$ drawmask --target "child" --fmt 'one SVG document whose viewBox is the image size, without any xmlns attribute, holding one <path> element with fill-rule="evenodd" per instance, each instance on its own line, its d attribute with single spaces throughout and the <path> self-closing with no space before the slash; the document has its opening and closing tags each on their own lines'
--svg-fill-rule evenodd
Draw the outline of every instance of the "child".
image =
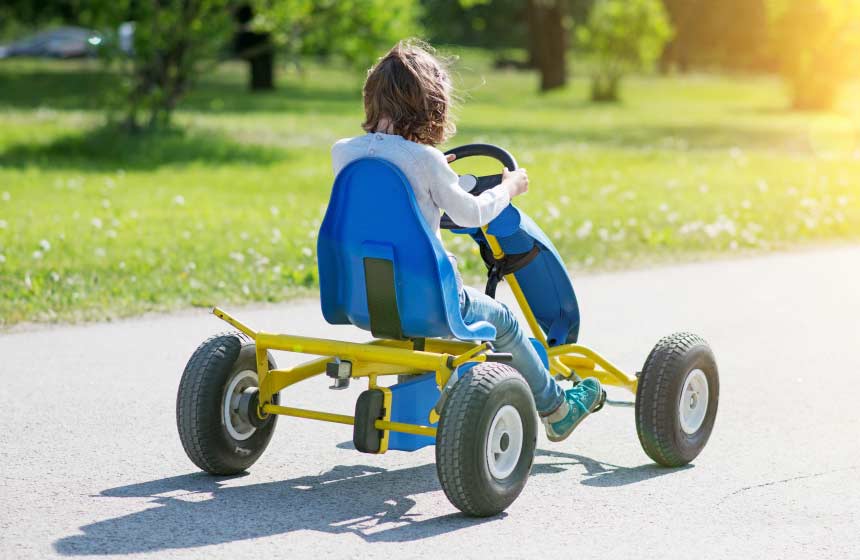
<svg viewBox="0 0 860 560">
<path fill-rule="evenodd" d="M 353 160 L 369 156 L 385 159 L 397 166 L 409 181 L 424 220 L 440 239 L 440 220 L 442 209 L 458 224 L 465 227 L 482 227 L 493 219 L 517 196 L 529 190 L 526 169 L 504 170 L 502 183 L 476 197 L 464 191 L 458 184 L 458 175 L 447 165 L 454 160 L 434 147 L 448 139 L 456 130 L 450 114 L 452 84 L 442 63 L 432 55 L 429 47 L 413 42 L 399 42 L 371 69 L 363 89 L 365 121 L 362 125 L 367 134 L 339 141 L 331 148 L 335 175 Z M 545 367 L 512 313 L 505 305 L 466 285 L 460 289 L 461 314 L 467 325 L 484 319 L 497 328 L 495 350 L 513 354 L 511 365 L 521 373 L 532 390 L 536 406 L 551 442 L 566 439 L 582 420 L 596 408 L 602 391 L 599 381 L 589 377 L 570 390 L 564 392 Z M 456 260 L 451 259 L 461 287 Z"/>
</svg>

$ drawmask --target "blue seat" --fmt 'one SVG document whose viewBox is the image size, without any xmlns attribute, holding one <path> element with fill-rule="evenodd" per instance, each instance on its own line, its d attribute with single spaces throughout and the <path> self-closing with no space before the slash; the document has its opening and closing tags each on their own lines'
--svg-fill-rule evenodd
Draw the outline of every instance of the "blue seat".
<svg viewBox="0 0 860 560">
<path fill-rule="evenodd" d="M 450 337 L 470 341 L 493 341 L 496 329 L 485 321 L 466 326 L 460 314 L 456 279 L 453 268 L 439 240 L 429 229 L 420 212 L 413 191 L 404 175 L 393 164 L 378 158 L 361 158 L 348 165 L 337 175 L 318 239 L 318 264 L 322 312 L 330 324 L 353 324 L 379 337 L 401 339 L 432 337 Z"/>
</svg>

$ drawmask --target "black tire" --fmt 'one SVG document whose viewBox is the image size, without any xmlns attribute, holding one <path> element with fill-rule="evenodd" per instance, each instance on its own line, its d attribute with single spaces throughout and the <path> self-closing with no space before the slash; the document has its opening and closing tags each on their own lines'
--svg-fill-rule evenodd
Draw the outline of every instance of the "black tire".
<svg viewBox="0 0 860 560">
<path fill-rule="evenodd" d="M 660 340 L 648 356 L 639 378 L 635 406 L 637 432 L 641 445 L 649 457 L 659 464 L 668 467 L 679 467 L 687 464 L 697 457 L 707 443 L 713 429 L 719 401 L 719 381 L 718 370 L 712 350 L 702 338 L 692 333 L 675 333 Z M 702 372 L 707 383 L 708 398 L 701 424 L 691 433 L 687 433 L 682 427 L 680 400 L 687 376 L 697 370 Z"/>
<path fill-rule="evenodd" d="M 249 370 L 256 373 L 255 343 L 243 333 L 227 333 L 214 336 L 202 343 L 194 353 L 185 367 L 177 394 L 176 411 L 177 426 L 184 450 L 193 463 L 206 472 L 216 475 L 232 475 L 244 471 L 258 459 L 270 441 L 277 419 L 276 415 L 271 415 L 255 428 L 249 437 L 240 440 L 233 437 L 226 427 L 223 410 L 225 394 L 232 380 L 236 375 Z M 269 354 L 269 368 L 275 368 L 274 359 Z M 278 402 L 277 393 L 272 401 Z"/>
<path fill-rule="evenodd" d="M 504 511 L 518 496 L 526 484 L 533 462 L 536 443 L 537 424 L 534 401 L 528 385 L 516 369 L 502 363 L 483 363 L 475 366 L 465 373 L 451 390 L 442 411 L 437 431 L 436 454 L 437 473 L 442 487 L 449 500 L 465 514 L 478 517 L 492 516 Z M 497 414 L 505 405 L 511 405 L 519 415 L 522 429 L 521 450 L 511 473 L 502 479 L 497 479 L 490 471 L 486 447 L 492 423 Z"/>
</svg>

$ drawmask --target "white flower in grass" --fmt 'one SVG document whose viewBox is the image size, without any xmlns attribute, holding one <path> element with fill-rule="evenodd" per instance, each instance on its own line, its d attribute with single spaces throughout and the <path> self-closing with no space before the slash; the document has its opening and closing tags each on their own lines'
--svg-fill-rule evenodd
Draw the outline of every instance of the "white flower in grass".
<svg viewBox="0 0 860 560">
<path fill-rule="evenodd" d="M 176 195 L 173 199 L 173 203 L 179 206 L 183 206 L 185 204 L 185 200 L 184 196 L 180 195 Z"/>
<path fill-rule="evenodd" d="M 59 274 L 56 271 L 52 271 L 50 274 L 51 279 L 55 282 L 59 282 L 61 278 Z"/>
<path fill-rule="evenodd" d="M 312 256 L 313 252 L 311 248 L 307 247 L 303 247 L 301 251 L 304 256 L 308 257 Z"/>
<path fill-rule="evenodd" d="M 843 207 L 847 205 L 849 201 L 848 197 L 844 195 L 840 195 L 837 199 L 836 201 L 839 206 Z"/>
<path fill-rule="evenodd" d="M 579 239 L 584 239 L 590 235 L 593 228 L 593 224 L 590 220 L 586 220 L 576 231 L 576 234 Z"/>
<path fill-rule="evenodd" d="M 103 225 L 103 224 L 102 220 L 96 217 L 92 218 L 91 222 L 90 222 L 93 227 L 97 229 L 101 229 Z"/>
<path fill-rule="evenodd" d="M 241 290 L 243 293 L 246 296 L 250 294 L 250 290 L 247 284 L 243 284 Z"/>
<path fill-rule="evenodd" d="M 0 264 L 2 264 L 6 262 L 6 258 L 5 255 L 1 254 L 0 255 Z"/>
<path fill-rule="evenodd" d="M 138 214 L 137 210 L 131 210 L 129 213 L 129 217 L 134 220 L 136 220 L 139 216 L 139 212 Z"/>
<path fill-rule="evenodd" d="M 751 204 L 752 205 L 750 201 L 745 199 L 741 203 L 741 207 L 745 209 L 747 209 L 751 208 Z"/>
<path fill-rule="evenodd" d="M 669 208 L 668 204 L 666 203 L 661 203 L 659 207 L 659 210 L 662 212 L 668 212 Z"/>
<path fill-rule="evenodd" d="M 6 229 L 8 225 L 8 222 L 5 220 L 0 219 L 0 229 Z"/>
<path fill-rule="evenodd" d="M 191 237 L 191 232 L 186 230 L 182 232 L 181 235 L 184 238 L 182 239 L 189 240 Z"/>
<path fill-rule="evenodd" d="M 244 262 L 245 258 L 244 254 L 240 252 L 230 252 L 229 257 L 239 263 L 240 263 Z"/>
<path fill-rule="evenodd" d="M 101 202 L 102 207 L 105 209 L 109 209 L 111 206 L 111 204 L 109 200 L 107 199 L 103 199 Z"/>
<path fill-rule="evenodd" d="M 249 238 L 250 237 L 248 233 L 244 231 L 241 231 L 239 235 L 240 239 L 244 241 L 247 241 Z"/>
<path fill-rule="evenodd" d="M 43 252 L 38 250 L 32 253 L 32 258 L 35 260 L 41 260 L 43 257 Z"/>
<path fill-rule="evenodd" d="M 270 206 L 270 211 L 271 215 L 275 217 L 279 215 L 279 209 L 278 207 L 273 205 L 274 206 Z"/>
<path fill-rule="evenodd" d="M 598 236 L 600 237 L 601 241 L 605 241 L 604 242 L 609 240 L 609 233 L 608 229 L 604 228 L 600 228 L 598 231 Z"/>
<path fill-rule="evenodd" d="M 2 199 L 4 201 L 9 201 L 11 198 L 11 196 L 9 192 L 5 191 L 1 194 L 0 195 L 0 199 Z"/>
<path fill-rule="evenodd" d="M 114 239 L 117 237 L 117 233 L 116 230 L 110 229 L 106 231 L 105 234 L 108 238 Z"/>
<path fill-rule="evenodd" d="M 94 250 L 94 255 L 98 258 L 104 258 L 106 255 L 106 251 L 104 248 L 98 247 Z"/>
<path fill-rule="evenodd" d="M 50 250 L 51 249 L 51 245 L 49 241 L 45 239 L 42 239 L 39 243 L 39 245 L 44 252 L 46 252 Z"/>
<path fill-rule="evenodd" d="M 699 192 L 704 194 L 705 193 L 709 192 L 709 185 L 704 183 L 702 184 L 700 184 L 698 188 Z"/>
<path fill-rule="evenodd" d="M 126 268 L 126 264 L 125 261 L 121 261 L 118 265 L 118 266 L 120 270 L 124 270 Z"/>
<path fill-rule="evenodd" d="M 769 190 L 769 186 L 766 180 L 760 178 L 757 182 L 757 187 L 760 192 L 764 193 L 768 191 Z"/>
</svg>

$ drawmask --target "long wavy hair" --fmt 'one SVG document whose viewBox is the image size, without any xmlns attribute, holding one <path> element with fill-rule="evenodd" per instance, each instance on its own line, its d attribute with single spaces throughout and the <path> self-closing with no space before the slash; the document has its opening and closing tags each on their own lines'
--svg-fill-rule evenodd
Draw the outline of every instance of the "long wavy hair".
<svg viewBox="0 0 860 560">
<path fill-rule="evenodd" d="M 452 88 L 446 62 L 435 56 L 434 50 L 428 44 L 414 40 L 408 40 L 399 42 L 370 69 L 363 90 L 365 118 L 362 128 L 368 132 L 377 131 L 383 119 L 388 119 L 391 128 L 387 131 L 415 142 L 434 146 L 443 142 L 453 135 L 456 128 L 451 116 Z"/>
</svg>

